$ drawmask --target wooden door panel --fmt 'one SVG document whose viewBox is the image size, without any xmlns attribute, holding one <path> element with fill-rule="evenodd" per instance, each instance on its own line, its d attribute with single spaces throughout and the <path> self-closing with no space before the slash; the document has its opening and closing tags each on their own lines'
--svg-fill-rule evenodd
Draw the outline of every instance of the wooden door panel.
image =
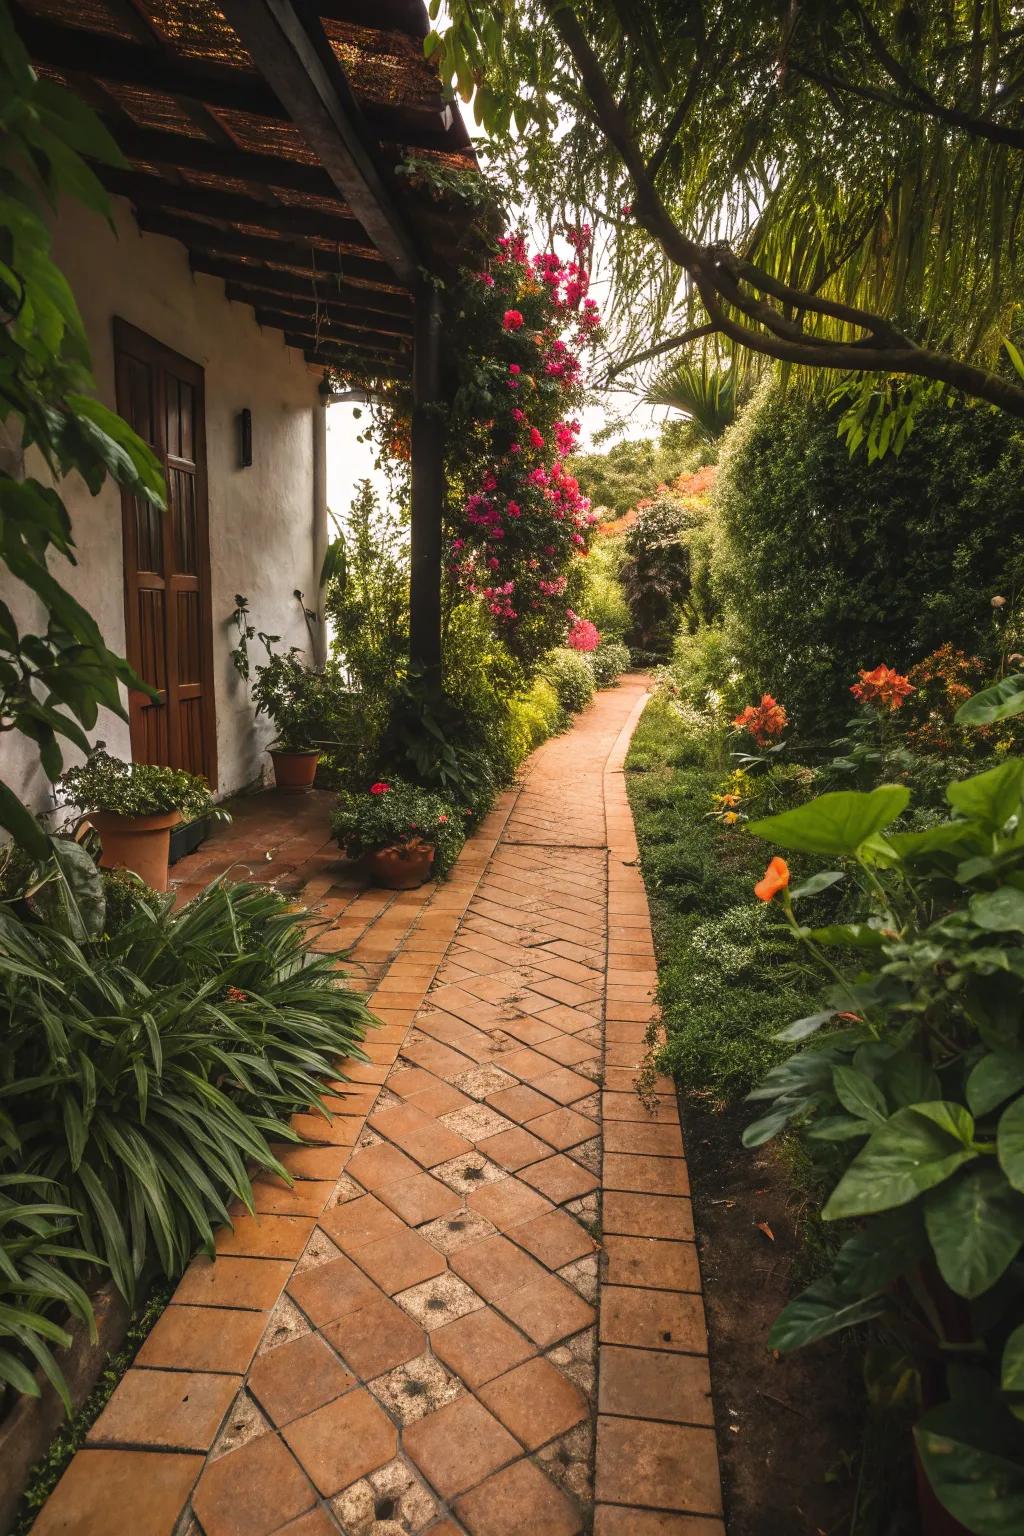
<svg viewBox="0 0 1024 1536">
<path fill-rule="evenodd" d="M 115 321 L 119 409 L 154 449 L 164 466 L 169 504 L 163 513 L 123 496 L 126 609 L 129 659 L 143 678 L 160 692 L 154 701 L 135 694 L 131 702 L 132 748 L 136 760 L 158 762 L 204 775 L 216 785 L 215 736 L 203 391 L 203 369 L 123 322 Z"/>
</svg>

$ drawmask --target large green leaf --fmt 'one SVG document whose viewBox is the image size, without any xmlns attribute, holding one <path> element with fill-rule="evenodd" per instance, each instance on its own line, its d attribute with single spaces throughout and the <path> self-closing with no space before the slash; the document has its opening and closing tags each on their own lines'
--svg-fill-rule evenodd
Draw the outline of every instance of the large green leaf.
<svg viewBox="0 0 1024 1536">
<path fill-rule="evenodd" d="M 970 1115 L 960 1105 L 940 1101 L 903 1108 L 875 1131 L 849 1167 L 823 1208 L 823 1219 L 832 1220 L 864 1215 L 906 1204 L 925 1191 L 943 1182 L 974 1155 L 969 1146 L 974 1127 Z"/>
<path fill-rule="evenodd" d="M 1024 1191 L 1024 1096 L 1014 1101 L 1002 1114 L 997 1129 L 997 1151 L 999 1162 L 1014 1189 Z"/>
<path fill-rule="evenodd" d="M 50 841 L 45 831 L 37 820 L 8 786 L 0 780 L 0 827 L 9 833 L 14 840 L 34 858 L 46 858 Z"/>
<path fill-rule="evenodd" d="M 1011 1189 L 1000 1169 L 989 1162 L 962 1169 L 956 1176 L 929 1193 L 925 1200 L 925 1224 L 940 1270 L 948 1286 L 959 1295 L 973 1300 L 994 1285 L 1024 1245 L 1024 1197 Z"/>
<path fill-rule="evenodd" d="M 79 942 L 100 937 L 103 933 L 106 914 L 106 901 L 102 879 L 93 859 L 84 847 L 71 839 L 54 837 L 49 840 L 51 857 L 49 864 L 43 868 L 41 882 L 32 893 L 32 905 L 55 930 Z"/>
<path fill-rule="evenodd" d="M 947 786 L 946 795 L 949 803 L 966 817 L 979 822 L 991 830 L 998 831 L 1004 827 L 1009 818 L 1019 812 L 1024 791 L 1024 759 L 1010 758 L 995 768 L 967 779 L 954 781 Z"/>
<path fill-rule="evenodd" d="M 969 908 L 971 918 L 978 927 L 990 932 L 1015 932 L 1024 933 L 1024 893 L 1010 886 L 1003 886 L 994 891 L 978 893 L 970 899 Z"/>
<path fill-rule="evenodd" d="M 879 1316 L 885 1309 L 885 1298 L 881 1296 L 852 1297 L 841 1290 L 829 1279 L 815 1282 L 786 1306 L 773 1325 L 767 1341 L 770 1348 L 787 1353 Z"/>
<path fill-rule="evenodd" d="M 864 1296 L 884 1290 L 896 1279 L 909 1271 L 927 1255 L 928 1244 L 919 1205 L 879 1214 L 865 1222 L 861 1228 L 843 1244 L 834 1260 L 834 1275 L 844 1292 Z"/>
<path fill-rule="evenodd" d="M 942 1506 L 976 1536 L 1020 1536 L 1024 1528 L 1024 1454 L 1019 1460 L 1004 1452 L 1005 1438 L 1002 1434 L 994 1443 L 984 1422 L 951 1402 L 930 1410 L 915 1427 L 915 1440 L 928 1479 Z"/>
<path fill-rule="evenodd" d="M 888 1117 L 888 1108 L 884 1096 L 872 1079 L 863 1072 L 851 1066 L 840 1065 L 834 1069 L 833 1079 L 837 1097 L 845 1109 L 853 1116 L 878 1124 L 885 1123 Z"/>
<path fill-rule="evenodd" d="M 748 831 L 788 849 L 806 852 L 836 855 L 853 855 L 862 844 L 896 819 L 909 803 L 909 791 L 905 786 L 885 785 L 870 792 L 842 791 L 825 794 L 800 807 L 749 824 Z"/>
<path fill-rule="evenodd" d="M 979 1118 L 987 1114 L 1006 1099 L 1024 1088 L 1024 1051 L 992 1052 L 981 1058 L 969 1074 L 966 1085 L 967 1102 L 973 1114 Z"/>
<path fill-rule="evenodd" d="M 1024 673 L 1007 677 L 970 698 L 959 707 L 954 718 L 960 725 L 988 725 L 1011 717 L 1024 710 Z"/>
</svg>

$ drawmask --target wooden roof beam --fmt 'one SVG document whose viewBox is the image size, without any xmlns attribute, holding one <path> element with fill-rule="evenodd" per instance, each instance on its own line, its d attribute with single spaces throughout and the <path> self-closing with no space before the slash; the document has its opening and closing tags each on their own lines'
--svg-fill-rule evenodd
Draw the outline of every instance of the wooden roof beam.
<svg viewBox="0 0 1024 1536">
<path fill-rule="evenodd" d="M 190 265 L 193 271 L 220 278 L 239 291 L 237 297 L 244 302 L 254 302 L 254 296 L 267 295 L 303 301 L 308 304 L 351 305 L 361 314 L 368 312 L 398 320 L 411 328 L 412 310 L 407 295 L 362 286 L 339 279 L 337 275 L 320 272 L 311 278 L 265 266 L 245 262 L 194 249 L 190 254 Z"/>
<path fill-rule="evenodd" d="M 293 243 L 283 238 L 253 236 L 154 208 L 139 207 L 136 214 L 139 227 L 145 231 L 178 240 L 191 250 L 201 250 L 224 255 L 247 256 L 260 261 L 299 269 L 324 278 L 351 276 L 385 284 L 395 281 L 385 263 L 358 256 L 340 255 L 330 250 L 314 249 L 310 245 Z"/>
<path fill-rule="evenodd" d="M 412 322 L 401 317 L 374 313 L 349 306 L 316 299 L 308 293 L 301 297 L 252 289 L 233 282 L 226 282 L 224 291 L 229 300 L 288 317 L 291 324 L 315 325 L 318 317 L 321 321 L 379 335 L 384 343 L 384 338 L 411 343 L 413 331 Z"/>
<path fill-rule="evenodd" d="M 323 344 L 318 347 L 298 336 L 286 334 L 285 339 L 288 345 L 302 351 L 307 362 L 326 367 L 345 368 L 353 363 L 352 353 Z M 401 365 L 390 359 L 375 359 L 368 356 L 358 360 L 361 365 L 365 364 L 367 371 L 377 377 L 408 381 L 411 377 L 411 367 Z"/>
<path fill-rule="evenodd" d="M 411 233 L 378 168 L 354 98 L 343 73 L 320 30 L 320 40 L 334 62 L 333 69 L 302 24 L 291 0 L 220 0 L 222 10 L 291 118 L 398 279 L 409 288 L 416 286 L 421 260 Z"/>
<path fill-rule="evenodd" d="M 259 325 L 283 331 L 306 338 L 308 343 L 336 343 L 340 346 L 368 350 L 397 358 L 409 352 L 409 346 L 403 347 L 400 338 L 378 334 L 374 328 L 347 327 L 327 318 L 318 325 L 313 318 L 282 313 L 269 309 L 255 308 L 255 318 Z"/>
</svg>

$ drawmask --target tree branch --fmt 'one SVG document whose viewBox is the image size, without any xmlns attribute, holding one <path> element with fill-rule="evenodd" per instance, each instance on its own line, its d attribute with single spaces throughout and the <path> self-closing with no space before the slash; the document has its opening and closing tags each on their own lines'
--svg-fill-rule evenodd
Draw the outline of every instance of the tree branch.
<svg viewBox="0 0 1024 1536">
<path fill-rule="evenodd" d="M 628 120 L 617 101 L 572 6 L 564 0 L 540 0 L 552 24 L 573 61 L 599 127 L 622 160 L 636 187 L 635 218 L 658 242 L 667 258 L 689 274 L 715 329 L 748 350 L 798 365 L 861 373 L 880 372 L 902 373 L 932 379 L 992 404 L 1017 417 L 1024 418 L 1024 388 L 975 365 L 917 346 L 901 335 L 886 318 L 788 286 L 722 246 L 703 246 L 678 227 L 654 186 Z M 854 341 L 832 340 L 807 333 L 762 297 L 772 297 L 799 311 L 819 314 L 868 332 L 868 337 Z M 764 331 L 734 319 L 726 306 L 731 306 Z M 755 291 L 753 299 L 741 290 L 741 282 Z"/>
<path fill-rule="evenodd" d="M 684 346 L 693 341 L 715 334 L 718 327 L 711 323 L 706 323 L 660 342 L 617 363 L 607 371 L 605 378 L 608 383 L 632 366 Z"/>
</svg>

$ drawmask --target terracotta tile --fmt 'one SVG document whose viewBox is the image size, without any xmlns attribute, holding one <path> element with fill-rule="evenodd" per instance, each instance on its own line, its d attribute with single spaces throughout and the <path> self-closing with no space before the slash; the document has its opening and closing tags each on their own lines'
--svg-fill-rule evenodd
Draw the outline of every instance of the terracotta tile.
<svg viewBox="0 0 1024 1536">
<path fill-rule="evenodd" d="M 426 1114 L 436 1118 L 456 1110 L 472 1102 L 468 1096 L 449 1083 L 436 1079 L 435 1085 L 415 1095 L 412 1102 Z"/>
<path fill-rule="evenodd" d="M 420 1171 L 418 1165 L 402 1152 L 386 1143 L 380 1143 L 355 1152 L 346 1167 L 346 1172 L 371 1192 L 376 1192 L 394 1182 L 411 1177 Z"/>
<path fill-rule="evenodd" d="M 599 1408 L 602 1413 L 710 1426 L 714 1423 L 710 1376 L 707 1357 L 646 1349 L 642 1350 L 606 1345 L 601 1350 L 599 1381 Z"/>
<path fill-rule="evenodd" d="M 426 1168 L 432 1168 L 472 1150 L 473 1144 L 436 1121 L 430 1121 L 426 1128 L 405 1138 L 403 1144 L 409 1155 Z"/>
<path fill-rule="evenodd" d="M 543 1214 L 510 1230 L 513 1240 L 532 1254 L 550 1269 L 557 1269 L 596 1250 L 597 1246 L 592 1237 L 578 1221 L 564 1211 L 557 1210 Z"/>
<path fill-rule="evenodd" d="M 355 1380 L 316 1333 L 311 1332 L 270 1350 L 258 1357 L 248 1375 L 247 1384 L 273 1423 L 279 1427 L 322 1406 L 350 1388 Z"/>
<path fill-rule="evenodd" d="M 517 1179 L 511 1177 L 482 1185 L 467 1196 L 467 1205 L 491 1221 L 499 1230 L 507 1231 L 521 1222 L 526 1221 L 551 1209 L 551 1203 Z"/>
<path fill-rule="evenodd" d="M 642 1237 L 607 1234 L 603 1242 L 608 1259 L 607 1283 L 616 1286 L 639 1286 L 681 1291 L 700 1292 L 701 1280 L 695 1244 Z"/>
<path fill-rule="evenodd" d="M 707 1336 L 702 1301 L 699 1295 L 629 1287 L 605 1285 L 602 1289 L 600 1331 L 601 1342 L 676 1352 L 707 1354 Z"/>
<path fill-rule="evenodd" d="M 381 1295 L 377 1288 L 351 1260 L 343 1256 L 335 1260 L 316 1265 L 293 1276 L 288 1289 L 289 1294 L 318 1329 Z"/>
<path fill-rule="evenodd" d="M 592 1026 L 600 1014 L 595 1005 L 589 1005 L 585 1008 L 569 1007 L 563 1004 L 557 1004 L 545 1010 L 543 1017 L 545 1021 L 555 1024 L 564 1032 L 572 1034 Z"/>
<path fill-rule="evenodd" d="M 562 1032 L 552 1023 L 546 1023 L 542 1017 L 526 1014 L 512 1019 L 505 1018 L 502 1022 L 502 1031 L 527 1046 L 536 1047 L 544 1042 L 560 1038 Z M 518 1006 L 518 1000 L 512 1006 Z"/>
<path fill-rule="evenodd" d="M 403 1437 L 403 1448 L 442 1497 L 448 1500 L 479 1483 L 492 1472 L 519 1456 L 520 1448 L 516 1441 L 486 1409 L 470 1395 L 465 1394 L 452 1403 L 406 1428 Z"/>
<path fill-rule="evenodd" d="M 417 1067 L 401 1067 L 391 1073 L 387 1079 L 387 1087 L 405 1100 L 418 1093 L 439 1084 L 439 1080 L 429 1072 Z"/>
<path fill-rule="evenodd" d="M 604 1153 L 640 1153 L 668 1157 L 683 1157 L 682 1135 L 678 1124 L 644 1124 L 622 1121 L 608 1121 L 604 1128 Z"/>
<path fill-rule="evenodd" d="M 596 1465 L 596 1496 L 598 1500 L 711 1515 L 721 1514 L 721 1495 L 715 1438 L 713 1430 L 601 1415 L 599 1419 Z"/>
<path fill-rule="evenodd" d="M 265 1328 L 269 1314 L 217 1308 L 172 1305 L 167 1308 L 143 1343 L 136 1358 L 136 1365 L 184 1370 L 243 1373 L 248 1367 Z"/>
<path fill-rule="evenodd" d="M 444 1257 L 429 1243 L 415 1232 L 404 1227 L 401 1231 L 359 1249 L 355 1253 L 356 1261 L 387 1295 L 393 1295 L 444 1272 L 447 1266 Z"/>
<path fill-rule="evenodd" d="M 408 1226 L 417 1226 L 452 1213 L 461 1207 L 461 1199 L 444 1184 L 427 1173 L 419 1173 L 411 1178 L 388 1186 L 380 1192 L 380 1197 Z"/>
<path fill-rule="evenodd" d="M 543 1349 L 592 1324 L 595 1316 L 594 1310 L 574 1291 L 553 1276 L 545 1274 L 543 1277 L 503 1297 L 498 1309 Z"/>
<path fill-rule="evenodd" d="M 563 1036 L 540 1043 L 536 1049 L 553 1061 L 563 1066 L 574 1067 L 584 1062 L 596 1062 L 599 1052 L 592 1043 L 572 1036 Z"/>
<path fill-rule="evenodd" d="M 133 1536 L 171 1536 L 203 1464 L 202 1456 L 145 1451 L 84 1449 L 75 1456 L 32 1526 L 34 1536 L 112 1536 L 111 1512 L 116 1509 L 121 1528 Z"/>
<path fill-rule="evenodd" d="M 588 1078 L 565 1067 L 559 1067 L 533 1079 L 533 1084 L 538 1090 L 562 1105 L 569 1105 L 591 1094 L 594 1090 L 594 1083 Z"/>
<path fill-rule="evenodd" d="M 325 1512 L 323 1508 L 318 1506 L 274 1532 L 274 1536 L 338 1536 L 338 1527 Z"/>
<path fill-rule="evenodd" d="M 365 1246 L 405 1230 L 404 1223 L 387 1206 L 371 1195 L 365 1195 L 331 1208 L 324 1212 L 318 1224 L 347 1255 Z"/>
<path fill-rule="evenodd" d="M 181 1304 L 226 1307 L 258 1311 L 264 1311 L 272 1308 L 292 1271 L 292 1264 L 286 1260 L 226 1257 L 212 1260 L 204 1255 L 195 1259 L 186 1271 L 175 1291 L 175 1301 Z"/>
<path fill-rule="evenodd" d="M 489 1137 L 477 1143 L 478 1149 L 486 1156 L 501 1166 L 514 1171 L 549 1155 L 549 1147 L 540 1139 L 525 1129 L 517 1126 Z"/>
<path fill-rule="evenodd" d="M 548 1058 L 527 1047 L 512 1051 L 502 1052 L 501 1063 L 502 1069 L 529 1083 L 551 1071 L 551 1062 Z"/>
<path fill-rule="evenodd" d="M 689 1182 L 685 1162 L 680 1159 L 644 1155 L 606 1152 L 603 1158 L 603 1182 L 605 1188 L 623 1191 L 665 1195 L 689 1196 Z"/>
<path fill-rule="evenodd" d="M 487 1408 L 531 1451 L 566 1432 L 589 1415 L 587 1398 L 559 1369 L 544 1358 L 534 1358 L 478 1388 L 478 1396 Z"/>
<path fill-rule="evenodd" d="M 545 1536 L 577 1536 L 583 1529 L 580 1513 L 573 1501 L 550 1481 L 532 1462 L 524 1459 L 490 1477 L 480 1486 L 456 1502 L 456 1512 L 472 1536 L 524 1536 L 527 1532 Z"/>
<path fill-rule="evenodd" d="M 556 1154 L 522 1169 L 520 1176 L 556 1203 L 560 1204 L 588 1193 L 598 1187 L 600 1181 L 589 1170 L 563 1154 Z"/>
<path fill-rule="evenodd" d="M 331 1100 L 327 1103 L 333 1117 L 329 1120 L 315 1113 L 299 1113 L 292 1116 L 290 1122 L 292 1129 L 315 1147 L 344 1148 L 354 1145 L 360 1132 L 363 1121 L 361 1114 L 346 1114 L 339 1111 L 340 1101 Z"/>
<path fill-rule="evenodd" d="M 251 1216 L 247 1215 L 233 1218 L 233 1227 L 222 1227 L 215 1233 L 217 1255 L 296 1259 L 304 1249 L 314 1226 L 313 1217 Z"/>
<path fill-rule="evenodd" d="M 375 1298 L 324 1328 L 323 1335 L 362 1380 L 369 1380 L 421 1354 L 425 1346 L 424 1330 L 396 1304 L 377 1291 Z"/>
<path fill-rule="evenodd" d="M 300 1467 L 276 1434 L 264 1433 L 239 1448 L 208 1463 L 193 1494 L 192 1504 L 206 1536 L 268 1536 L 282 1525 L 312 1507 L 315 1501 L 315 1491 Z"/>
<path fill-rule="evenodd" d="M 254 1208 L 258 1214 L 303 1215 L 319 1216 L 333 1193 L 335 1180 L 299 1180 L 290 1189 L 279 1179 L 269 1177 L 254 1180 L 252 1188 Z"/>
<path fill-rule="evenodd" d="M 324 1181 L 336 1179 L 340 1175 L 348 1156 L 346 1145 L 332 1146 L 296 1146 L 275 1143 L 271 1145 L 271 1149 L 283 1165 L 294 1178 Z"/>
<path fill-rule="evenodd" d="M 594 1536 L 726 1536 L 724 1524 L 719 1520 L 707 1517 L 671 1514 L 628 1507 L 601 1505 L 596 1510 L 594 1529 Z"/>
<path fill-rule="evenodd" d="M 602 1200 L 602 1224 L 605 1232 L 693 1241 L 694 1233 L 691 1203 L 688 1199 L 610 1191 L 606 1191 Z"/>
<path fill-rule="evenodd" d="M 527 1085 L 520 1084 L 513 1087 L 500 1090 L 488 1096 L 485 1103 L 517 1123 L 522 1124 L 552 1109 L 551 1101 Z"/>
<path fill-rule="evenodd" d="M 90 1444 L 111 1444 L 201 1452 L 208 1451 L 241 1383 L 240 1376 L 131 1368 L 125 1375 L 87 1436 Z"/>
<path fill-rule="evenodd" d="M 486 1300 L 493 1302 L 541 1277 L 544 1272 L 540 1265 L 506 1237 L 499 1234 L 458 1249 L 450 1258 L 451 1268 Z"/>
<path fill-rule="evenodd" d="M 287 1426 L 283 1436 L 322 1495 L 330 1496 L 394 1458 L 397 1451 L 397 1429 L 365 1388 L 357 1389 Z"/>
<path fill-rule="evenodd" d="M 509 1324 L 489 1308 L 483 1308 L 458 1319 L 431 1333 L 431 1344 L 434 1354 L 453 1370 L 469 1387 L 474 1388 L 527 1359 L 534 1353 L 534 1346 Z"/>
<path fill-rule="evenodd" d="M 546 1112 L 528 1122 L 527 1128 L 531 1133 L 541 1137 L 550 1145 L 561 1151 L 569 1149 L 597 1135 L 600 1128 L 595 1121 L 569 1108 L 559 1108 Z"/>
</svg>

